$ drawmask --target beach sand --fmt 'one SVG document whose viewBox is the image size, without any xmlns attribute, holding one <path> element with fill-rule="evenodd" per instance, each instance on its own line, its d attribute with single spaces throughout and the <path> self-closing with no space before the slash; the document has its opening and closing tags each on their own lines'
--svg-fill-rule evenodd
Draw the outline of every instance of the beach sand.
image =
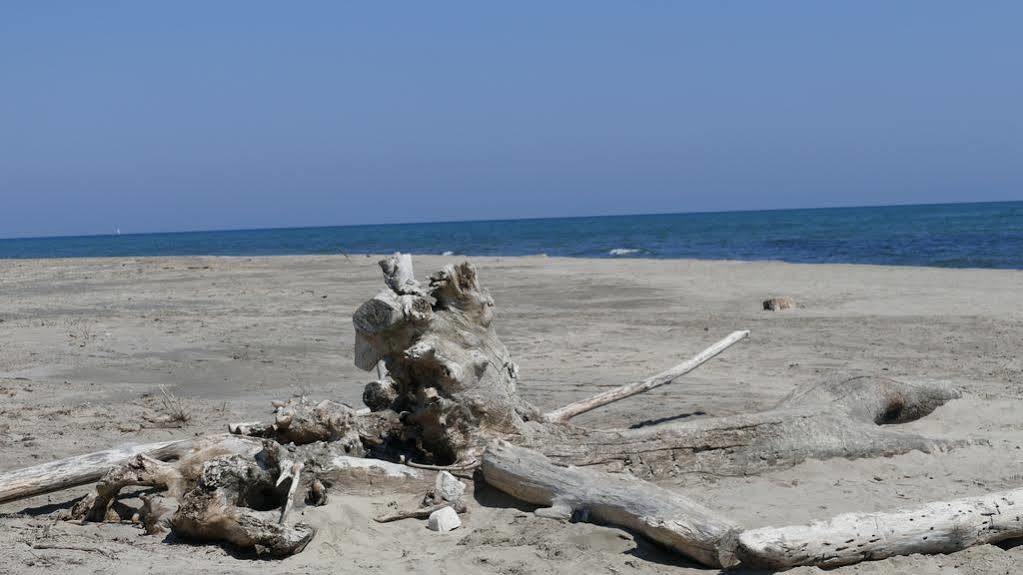
<svg viewBox="0 0 1023 575">
<path fill-rule="evenodd" d="M 751 337 L 675 383 L 579 417 L 577 424 L 608 427 L 671 419 L 726 415 L 768 409 L 797 385 L 846 374 L 880 374 L 908 381 L 948 381 L 964 389 L 965 396 L 904 427 L 924 434 L 990 442 L 937 454 L 912 453 L 889 458 L 815 461 L 749 478 L 671 478 L 662 482 L 749 526 L 778 525 L 828 517 L 845 511 L 875 511 L 1023 486 L 1023 273 L 1015 271 L 735 262 L 522 258 L 472 258 L 497 304 L 497 330 L 520 366 L 521 394 L 541 407 L 551 408 L 666 369 L 736 329 L 751 329 Z M 193 257 L 0 261 L 0 472 L 114 446 L 224 431 L 226 422 L 266 419 L 270 401 L 299 394 L 360 404 L 362 386 L 376 377 L 352 365 L 352 310 L 383 287 L 375 256 L 285 257 Z M 217 545 L 168 544 L 129 525 L 65 523 L 47 517 L 90 490 L 82 487 L 0 506 L 0 573 L 322 573 L 326 572 L 487 574 L 566 573 L 710 573 L 621 529 L 540 519 L 494 492 L 480 489 L 460 529 L 438 535 L 416 519 L 380 525 L 370 519 L 396 500 L 405 505 L 416 496 L 382 491 L 371 497 L 334 495 L 327 507 L 303 510 L 304 519 L 321 529 L 304 553 L 273 563 L 239 556 Z M 985 545 L 950 555 L 899 557 L 837 569 L 831 573 L 1016 573 L 1023 569 L 1023 547 Z M 141 415 L 158 400 L 160 385 L 185 400 L 193 419 L 181 429 L 149 429 Z M 763 298 L 791 295 L 800 307 L 784 312 L 762 311 Z M 416 257 L 420 278 L 460 257 Z M 33 541 L 85 549 L 32 549 Z"/>
</svg>

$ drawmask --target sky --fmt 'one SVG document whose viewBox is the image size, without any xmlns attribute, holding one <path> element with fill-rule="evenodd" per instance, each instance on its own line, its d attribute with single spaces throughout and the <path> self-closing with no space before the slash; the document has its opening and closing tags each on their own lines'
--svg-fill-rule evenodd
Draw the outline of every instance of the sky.
<svg viewBox="0 0 1023 575">
<path fill-rule="evenodd" d="M 1023 4 L 1019 2 L 868 1 L 544 2 L 140 2 L 0 0 L 0 237 L 297 226 L 1023 199 Z"/>
</svg>

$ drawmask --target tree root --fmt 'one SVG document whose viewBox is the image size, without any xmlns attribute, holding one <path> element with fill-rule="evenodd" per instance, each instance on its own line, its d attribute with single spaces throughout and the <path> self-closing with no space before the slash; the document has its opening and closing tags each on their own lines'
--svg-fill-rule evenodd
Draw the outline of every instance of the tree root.
<svg viewBox="0 0 1023 575">
<path fill-rule="evenodd" d="M 314 529 L 302 523 L 290 525 L 284 521 L 291 504 L 297 485 L 295 462 L 284 458 L 287 454 L 277 445 L 269 441 L 264 450 L 252 457 L 234 455 L 218 457 L 205 462 L 201 475 L 195 487 L 182 496 L 179 508 L 169 520 L 174 533 L 182 537 L 206 541 L 220 541 L 255 550 L 259 554 L 274 557 L 281 557 L 300 552 L 314 536 Z M 286 480 L 288 489 L 281 489 Z"/>
</svg>

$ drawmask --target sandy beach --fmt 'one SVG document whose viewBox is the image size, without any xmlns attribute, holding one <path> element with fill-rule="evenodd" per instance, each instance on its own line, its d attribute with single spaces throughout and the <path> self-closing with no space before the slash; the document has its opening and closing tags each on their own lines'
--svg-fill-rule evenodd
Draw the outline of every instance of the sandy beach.
<svg viewBox="0 0 1023 575">
<path fill-rule="evenodd" d="M 594 427 L 627 426 L 662 420 L 726 415 L 769 409 L 797 385 L 845 375 L 878 374 L 912 382 L 939 381 L 956 385 L 965 395 L 905 428 L 932 436 L 988 442 L 937 454 L 911 453 L 890 458 L 814 461 L 752 477 L 684 477 L 661 481 L 749 526 L 779 525 L 825 518 L 847 511 L 875 511 L 1023 486 L 1023 357 L 1021 353 L 1023 273 L 1016 271 L 718 261 L 548 258 L 540 257 L 471 258 L 497 303 L 497 330 L 521 369 L 521 394 L 537 405 L 549 409 L 664 370 L 736 329 L 751 329 L 751 337 L 676 383 L 581 416 L 576 423 Z M 0 472 L 109 447 L 223 431 L 227 422 L 266 419 L 271 401 L 301 395 L 361 404 L 362 387 L 375 377 L 353 366 L 351 312 L 382 287 L 376 256 L 190 257 L 0 261 Z M 373 497 L 334 495 L 327 507 L 300 511 L 320 530 L 306 551 L 282 561 L 255 560 L 215 545 L 168 544 L 127 524 L 70 524 L 50 517 L 90 490 L 82 487 L 0 506 L 0 573 L 321 573 L 325 572 L 482 574 L 575 573 L 711 573 L 622 529 L 542 519 L 492 490 L 479 489 L 460 530 L 433 534 L 417 519 L 378 525 L 371 518 L 393 504 L 416 496 L 383 491 Z M 899 557 L 836 569 L 833 573 L 1017 573 L 1023 565 L 1023 547 L 984 545 L 951 555 Z M 153 428 L 142 416 L 159 401 L 161 386 L 186 402 L 193 418 L 181 428 Z M 761 301 L 771 296 L 792 296 L 799 307 L 783 312 L 763 312 Z M 420 277 L 461 258 L 425 256 L 415 258 Z M 789 573 L 814 573 L 816 568 L 796 568 Z"/>
</svg>

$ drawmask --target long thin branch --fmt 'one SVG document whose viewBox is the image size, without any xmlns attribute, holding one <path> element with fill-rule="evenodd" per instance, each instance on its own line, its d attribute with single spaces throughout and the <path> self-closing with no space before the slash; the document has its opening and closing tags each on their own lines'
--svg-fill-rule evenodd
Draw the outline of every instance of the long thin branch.
<svg viewBox="0 0 1023 575">
<path fill-rule="evenodd" d="M 64 544 L 41 542 L 35 542 L 30 545 L 32 549 L 43 550 L 71 550 L 101 554 L 109 559 L 116 559 L 117 557 L 115 553 L 109 550 L 104 549 L 92 546 L 77 545 L 71 544 Z"/>
<path fill-rule="evenodd" d="M 668 370 L 642 381 L 615 388 L 583 400 L 578 401 L 549 412 L 544 415 L 545 422 L 564 422 L 576 416 L 597 408 L 653 389 L 672 382 L 679 377 L 690 372 L 719 354 L 732 345 L 748 336 L 750 332 L 746 330 L 732 332 L 726 337 L 707 348 L 692 358 L 683 362 Z"/>
</svg>

